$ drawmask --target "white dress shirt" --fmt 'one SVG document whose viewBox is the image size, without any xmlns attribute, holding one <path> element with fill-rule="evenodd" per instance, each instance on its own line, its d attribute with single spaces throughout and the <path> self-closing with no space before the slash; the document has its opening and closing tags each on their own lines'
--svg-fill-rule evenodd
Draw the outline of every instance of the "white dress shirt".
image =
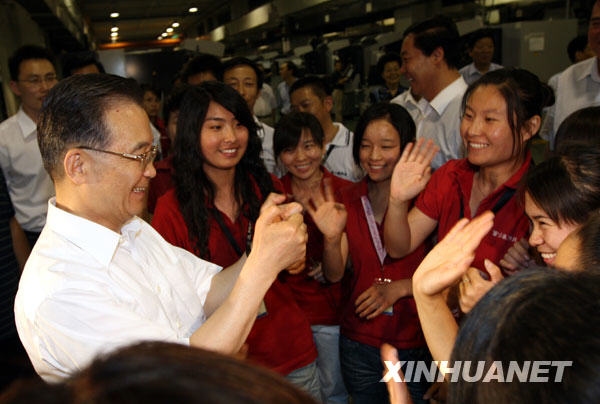
<svg viewBox="0 0 600 404">
<path fill-rule="evenodd" d="M 290 112 L 291 108 L 291 104 L 289 91 L 290 87 L 284 80 L 278 84 L 277 89 L 278 94 L 279 98 L 279 103 L 280 109 L 282 114 L 286 114 Z"/>
<path fill-rule="evenodd" d="M 435 96 L 435 98 L 428 103 L 423 119 L 417 124 L 417 139 L 422 138 L 431 139 L 437 144 L 440 149 L 434 158 L 431 164 L 432 168 L 436 169 L 440 167 L 449 160 L 454 159 L 462 158 L 464 154 L 464 146 L 460 135 L 461 105 L 463 96 L 468 86 L 460 75 L 455 81 L 450 84 Z"/>
<path fill-rule="evenodd" d="M 428 107 L 428 103 L 426 99 L 422 97 L 417 102 L 411 93 L 411 89 L 409 88 L 391 100 L 390 101 L 391 103 L 395 103 L 405 108 L 410 115 L 413 119 L 416 126 L 422 120 L 426 111 Z"/>
<path fill-rule="evenodd" d="M 541 136 L 549 141 L 552 150 L 554 147 L 554 139 L 559 126 L 570 114 L 580 109 L 587 107 L 600 105 L 600 76 L 598 72 L 598 58 L 594 57 L 573 65 L 564 70 L 559 77 L 556 86 L 556 103 L 549 109 L 540 132 Z"/>
<path fill-rule="evenodd" d="M 363 178 L 364 174 L 361 168 L 355 164 L 353 156 L 353 146 L 354 134 L 341 123 L 334 122 L 334 125 L 339 128 L 336 134 L 330 143 L 326 144 L 324 148 L 325 152 L 323 165 L 334 175 L 348 180 L 353 182 L 357 182 Z"/>
<path fill-rule="evenodd" d="M 266 167 L 268 172 L 278 177 L 281 175 L 281 169 L 277 166 L 276 160 L 274 156 L 273 145 L 274 129 L 268 125 L 258 120 L 258 119 L 255 115 L 254 118 L 255 122 L 258 126 L 257 133 L 262 142 L 262 148 L 261 157 Z"/>
<path fill-rule="evenodd" d="M 477 69 L 477 68 L 473 62 L 465 66 L 458 71 L 463 77 L 468 86 L 484 75 Z M 502 66 L 491 62 L 488 72 L 504 68 Z"/>
<path fill-rule="evenodd" d="M 255 115 L 261 117 L 270 116 L 273 110 L 277 108 L 277 101 L 275 95 L 271 86 L 266 83 L 263 83 L 258 97 L 254 105 L 253 111 Z"/>
<path fill-rule="evenodd" d="M 136 217 L 123 226 L 120 235 L 105 227 L 56 207 L 53 197 L 48 204 L 47 222 L 28 260 L 21 278 L 15 302 L 15 317 L 20 338 L 38 374 L 46 381 L 55 382 L 86 366 L 97 354 L 142 340 L 157 340 L 188 344 L 190 335 L 205 321 L 203 306 L 214 275 L 220 268 L 168 243 L 147 223 Z"/>
<path fill-rule="evenodd" d="M 33 232 L 40 232 L 44 225 L 46 217 L 48 199 L 54 195 L 54 186 L 50 177 L 44 168 L 38 145 L 36 123 L 20 108 L 17 113 L 0 124 L 0 165 L 4 173 L 8 189 L 15 212 L 15 217 L 23 229 Z"/>
</svg>

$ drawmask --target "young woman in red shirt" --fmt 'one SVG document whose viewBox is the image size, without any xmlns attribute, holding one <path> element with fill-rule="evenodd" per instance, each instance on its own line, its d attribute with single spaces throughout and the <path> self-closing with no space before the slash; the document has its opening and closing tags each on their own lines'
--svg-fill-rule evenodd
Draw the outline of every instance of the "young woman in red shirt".
<svg viewBox="0 0 600 404">
<path fill-rule="evenodd" d="M 166 240 L 216 264 L 226 267 L 245 257 L 251 245 L 253 224 L 258 217 L 261 204 L 272 191 L 282 189 L 279 181 L 268 173 L 260 157 L 261 144 L 252 115 L 245 101 L 234 89 L 219 82 L 207 82 L 189 89 L 184 96 L 179 113 L 173 163 L 175 171 L 175 189 L 168 192 L 158 200 L 152 224 Z M 249 359 L 266 366 L 284 375 L 291 381 L 318 397 L 318 385 L 315 361 L 317 354 L 308 320 L 296 303 L 288 285 L 277 279 L 268 291 L 247 341 Z"/>
<path fill-rule="evenodd" d="M 318 352 L 317 365 L 321 395 L 321 400 L 325 403 L 347 403 L 348 399 L 341 374 L 339 354 L 340 314 L 341 284 L 328 282 L 323 276 L 321 268 L 323 252 L 323 235 L 319 229 L 320 222 L 315 224 L 310 215 L 306 214 L 305 219 L 309 236 L 307 246 L 307 270 L 299 274 L 287 276 L 288 283 L 300 307 L 306 314 L 312 328 L 313 336 Z M 312 114 L 300 112 L 292 112 L 281 118 L 275 129 L 274 136 L 274 155 L 283 166 L 287 172 L 281 179 L 286 193 L 307 207 L 309 198 L 326 187 L 334 193 L 353 183 L 333 175 L 322 165 L 324 150 L 324 133 L 318 119 Z M 343 228 L 346 221 L 340 223 Z"/>
</svg>

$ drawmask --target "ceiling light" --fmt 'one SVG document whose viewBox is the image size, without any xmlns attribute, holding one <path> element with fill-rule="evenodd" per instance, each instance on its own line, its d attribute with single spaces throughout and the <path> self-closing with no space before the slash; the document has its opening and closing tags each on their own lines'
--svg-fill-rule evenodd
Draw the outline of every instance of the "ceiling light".
<svg viewBox="0 0 600 404">
<path fill-rule="evenodd" d="M 119 27 L 116 26 L 111 28 L 111 32 L 115 32 L 119 31 Z"/>
<path fill-rule="evenodd" d="M 196 7 L 192 7 L 187 10 L 191 13 L 194 13 L 198 11 L 198 8 Z"/>
<path fill-rule="evenodd" d="M 163 37 L 167 37 L 169 35 L 165 32 L 164 32 L 160 35 Z"/>
<path fill-rule="evenodd" d="M 158 36 L 157 38 L 158 40 L 162 40 L 164 38 L 162 36 Z"/>
<path fill-rule="evenodd" d="M 114 37 L 118 37 L 119 34 L 116 32 L 114 32 L 110 34 L 112 38 L 113 37 L 114 39 Z"/>
<path fill-rule="evenodd" d="M 175 21 L 172 25 L 173 28 L 176 28 L 180 26 L 180 23 L 176 22 Z"/>
<path fill-rule="evenodd" d="M 172 33 L 173 32 L 173 28 L 170 27 L 166 29 L 167 34 L 168 33 Z"/>
<path fill-rule="evenodd" d="M 113 18 L 118 18 L 120 14 L 117 12 L 112 12 L 111 14 L 110 12 L 110 17 Z"/>
</svg>

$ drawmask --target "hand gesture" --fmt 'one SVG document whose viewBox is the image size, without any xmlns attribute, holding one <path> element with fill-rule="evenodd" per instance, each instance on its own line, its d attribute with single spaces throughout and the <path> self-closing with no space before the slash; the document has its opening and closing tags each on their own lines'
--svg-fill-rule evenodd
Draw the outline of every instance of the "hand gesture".
<svg viewBox="0 0 600 404">
<path fill-rule="evenodd" d="M 534 263 L 534 260 L 529 255 L 528 250 L 529 246 L 527 238 L 524 237 L 513 245 L 499 262 L 500 266 L 505 269 L 507 273 L 511 274 L 529 267 L 529 265 Z"/>
<path fill-rule="evenodd" d="M 492 263 L 490 260 L 487 259 L 483 262 L 490 276 L 490 280 L 485 279 L 477 268 L 470 267 L 463 276 L 459 288 L 459 301 L 460 307 L 463 313 L 468 313 L 483 296 L 494 286 L 504 278 L 499 267 Z"/>
<path fill-rule="evenodd" d="M 261 213 L 256 223 L 252 249 L 249 259 L 254 259 L 260 262 L 266 273 L 274 277 L 282 270 L 289 267 L 294 267 L 297 271 L 300 261 L 302 263 L 301 271 L 304 267 L 303 263 L 305 259 L 307 236 L 306 226 L 303 221 L 301 204 L 295 203 L 283 204 L 286 196 L 278 194 L 270 194 L 261 208 Z"/>
<path fill-rule="evenodd" d="M 439 149 L 430 139 L 426 143 L 424 138 L 420 138 L 415 144 L 409 143 L 405 148 L 393 171 L 390 188 L 390 199 L 401 202 L 406 202 L 411 200 L 419 194 L 425 187 L 431 176 L 431 169 L 430 165 L 432 160 Z"/>
<path fill-rule="evenodd" d="M 334 239 L 342 235 L 346 225 L 347 213 L 344 205 L 335 201 L 333 189 L 329 178 L 323 179 L 323 193 L 319 187 L 313 193 L 310 202 L 305 205 L 314 222 L 325 238 Z"/>
<path fill-rule="evenodd" d="M 455 283 L 467 271 L 475 256 L 475 251 L 484 236 L 492 229 L 494 216 L 492 212 L 488 211 L 478 216 L 470 221 L 465 218 L 458 221 L 450 231 L 426 256 L 417 269 L 413 276 L 413 292 L 415 296 L 433 297 L 439 295 L 447 288 Z"/>
<path fill-rule="evenodd" d="M 378 316 L 393 304 L 396 300 L 393 295 L 390 283 L 375 283 L 361 294 L 355 301 L 356 313 L 359 317 L 369 320 Z"/>
</svg>

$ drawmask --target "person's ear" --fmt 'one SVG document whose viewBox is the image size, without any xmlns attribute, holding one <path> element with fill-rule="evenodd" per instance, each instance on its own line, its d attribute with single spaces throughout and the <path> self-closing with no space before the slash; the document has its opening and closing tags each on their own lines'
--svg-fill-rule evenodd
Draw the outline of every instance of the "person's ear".
<svg viewBox="0 0 600 404">
<path fill-rule="evenodd" d="M 9 83 L 11 89 L 15 95 L 20 97 L 21 96 L 21 92 L 20 90 L 17 82 L 13 80 L 12 79 Z"/>
<path fill-rule="evenodd" d="M 331 112 L 331 111 L 333 107 L 333 100 L 331 96 L 326 96 L 323 100 L 323 104 L 325 107 L 327 112 Z"/>
<path fill-rule="evenodd" d="M 75 148 L 67 151 L 63 160 L 63 167 L 66 177 L 73 183 L 79 185 L 86 182 L 89 171 L 89 167 L 92 163 L 90 156 L 80 149 Z"/>
<path fill-rule="evenodd" d="M 439 64 L 444 61 L 444 56 L 445 56 L 443 48 L 441 47 L 442 46 L 435 48 L 431 54 L 430 57 L 435 64 Z"/>
<path fill-rule="evenodd" d="M 541 118 L 539 115 L 535 115 L 528 119 L 524 124 L 522 130 L 522 134 L 523 142 L 526 142 L 536 134 L 540 128 L 541 124 Z"/>
</svg>

